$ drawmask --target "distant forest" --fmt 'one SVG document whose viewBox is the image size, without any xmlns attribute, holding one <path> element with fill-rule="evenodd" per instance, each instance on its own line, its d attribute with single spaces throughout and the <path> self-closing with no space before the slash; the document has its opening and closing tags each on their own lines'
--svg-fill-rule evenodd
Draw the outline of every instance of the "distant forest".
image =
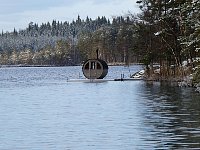
<svg viewBox="0 0 200 150">
<path fill-rule="evenodd" d="M 6 32 L 2 31 L 0 35 L 0 65 L 17 65 L 21 64 L 30 65 L 50 65 L 54 66 L 77 65 L 81 64 L 84 60 L 96 57 L 96 49 L 99 49 L 99 57 L 109 63 L 120 63 L 122 62 L 127 64 L 135 62 L 141 62 L 147 65 L 157 62 L 162 66 L 166 66 L 168 69 L 171 65 L 180 66 L 183 59 L 193 61 L 194 58 L 199 56 L 200 44 L 200 0 L 183 0 L 179 1 L 171 0 L 142 0 L 137 2 L 138 6 L 141 10 L 141 14 L 128 14 L 124 16 L 115 17 L 110 20 L 103 16 L 102 17 L 98 17 L 94 20 L 88 17 L 83 19 L 79 16 L 71 22 L 63 22 L 54 20 L 40 25 L 31 21 L 25 30 L 19 30 L 13 29 L 13 32 Z"/>
<path fill-rule="evenodd" d="M 4 33 L 3 30 L 0 36 L 0 65 L 16 65 L 20 64 L 33 65 L 49 65 L 58 66 L 71 65 L 75 65 L 79 64 L 85 60 L 91 58 L 96 58 L 96 49 L 99 49 L 99 53 L 100 58 L 104 59 L 109 62 L 121 62 L 125 60 L 124 56 L 128 57 L 128 51 L 130 51 L 133 45 L 134 40 L 133 35 L 133 23 L 129 16 L 125 17 L 119 17 L 115 18 L 111 21 L 105 17 L 98 17 L 95 21 L 88 17 L 84 20 L 82 20 L 79 15 L 76 20 L 72 21 L 71 23 L 67 22 L 60 22 L 53 19 L 52 23 L 49 22 L 39 25 L 36 23 L 30 22 L 27 28 L 23 30 L 18 31 L 14 28 L 13 32 L 8 32 Z"/>
</svg>

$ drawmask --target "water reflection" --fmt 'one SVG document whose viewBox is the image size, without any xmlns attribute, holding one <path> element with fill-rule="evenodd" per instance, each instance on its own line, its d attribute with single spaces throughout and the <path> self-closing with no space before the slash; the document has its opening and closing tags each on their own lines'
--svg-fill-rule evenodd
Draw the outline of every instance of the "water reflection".
<svg viewBox="0 0 200 150">
<path fill-rule="evenodd" d="M 165 83 L 145 83 L 144 90 L 145 94 L 148 98 L 145 99 L 146 112 L 144 114 L 145 117 L 144 122 L 145 126 L 151 127 L 149 132 L 151 136 L 148 136 L 143 139 L 146 141 L 154 141 L 155 148 L 170 149 L 194 148 L 200 148 L 200 142 L 199 144 L 200 138 L 200 99 L 199 95 L 191 90 L 193 89 L 174 87 Z"/>
</svg>

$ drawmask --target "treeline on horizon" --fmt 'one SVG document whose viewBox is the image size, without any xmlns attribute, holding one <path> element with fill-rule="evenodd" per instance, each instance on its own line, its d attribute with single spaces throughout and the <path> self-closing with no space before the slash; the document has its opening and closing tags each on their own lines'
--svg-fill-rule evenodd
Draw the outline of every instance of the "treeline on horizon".
<svg viewBox="0 0 200 150">
<path fill-rule="evenodd" d="M 55 20 L 39 25 L 36 23 L 31 22 L 26 29 L 17 31 L 9 32 L 4 33 L 3 30 L 0 36 L 0 64 L 3 65 L 23 64 L 36 65 L 54 65 L 58 66 L 69 65 L 76 65 L 87 59 L 96 57 L 96 50 L 98 47 L 100 58 L 110 63 L 123 62 L 127 64 L 134 62 L 141 62 L 148 66 L 154 63 L 158 63 L 166 69 L 162 74 L 170 74 L 170 66 L 177 66 L 179 71 L 183 60 L 190 60 L 190 64 L 195 65 L 193 62 L 194 58 L 199 57 L 200 43 L 200 0 L 183 0 L 179 1 L 171 0 L 141 0 L 136 2 L 141 10 L 141 14 L 128 14 L 124 16 L 115 17 L 111 21 L 105 17 L 98 17 L 94 20 L 88 17 L 85 19 L 81 19 L 79 15 L 77 19 L 71 22 L 60 22 Z"/>
<path fill-rule="evenodd" d="M 17 31 L 15 28 L 12 32 L 8 32 L 4 33 L 3 30 L 0 36 L 0 65 L 15 65 L 19 64 L 36 65 L 53 65 L 58 66 L 71 65 L 75 65 L 79 64 L 85 60 L 90 58 L 94 58 L 97 49 L 99 49 L 101 59 L 102 58 L 109 62 L 120 62 L 125 61 L 125 54 L 128 58 L 128 51 L 127 46 L 131 47 L 131 43 L 133 43 L 133 38 L 132 26 L 133 22 L 129 16 L 125 17 L 119 17 L 115 18 L 111 21 L 105 17 L 99 17 L 94 20 L 88 17 L 84 20 L 82 20 L 79 15 L 76 20 L 72 21 L 71 23 L 67 22 L 60 22 L 53 19 L 52 23 L 49 22 L 39 25 L 36 23 L 30 22 L 26 29 Z M 122 41 L 125 43 L 121 43 L 123 38 L 126 38 Z"/>
</svg>

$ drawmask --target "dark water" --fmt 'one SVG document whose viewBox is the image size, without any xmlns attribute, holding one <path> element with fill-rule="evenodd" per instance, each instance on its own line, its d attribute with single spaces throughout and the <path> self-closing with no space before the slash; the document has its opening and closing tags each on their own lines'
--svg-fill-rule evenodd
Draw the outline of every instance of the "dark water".
<svg viewBox="0 0 200 150">
<path fill-rule="evenodd" d="M 110 81 L 99 83 L 67 82 L 67 79 L 82 78 L 81 67 L 61 67 L 55 68 L 0 68 L 0 150 L 123 150 L 146 149 L 200 149 L 200 94 L 196 93 L 193 88 L 181 88 L 168 85 L 170 84 L 156 82 L 132 81 L 118 82 Z M 109 73 L 106 79 L 115 78 L 119 78 L 122 73 L 129 77 L 130 72 L 134 72 L 140 70 L 142 66 L 131 66 L 130 68 L 122 67 L 109 67 Z"/>
</svg>

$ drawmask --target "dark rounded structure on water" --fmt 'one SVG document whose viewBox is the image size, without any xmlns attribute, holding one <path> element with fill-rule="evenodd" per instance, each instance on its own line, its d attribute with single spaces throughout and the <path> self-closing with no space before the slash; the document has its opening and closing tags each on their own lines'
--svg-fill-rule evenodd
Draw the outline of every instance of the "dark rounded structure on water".
<svg viewBox="0 0 200 150">
<path fill-rule="evenodd" d="M 90 59 L 86 61 L 85 61 L 83 65 L 82 69 L 84 76 L 88 79 L 102 79 L 107 75 L 108 71 L 108 66 L 106 62 L 100 59 Z"/>
</svg>

